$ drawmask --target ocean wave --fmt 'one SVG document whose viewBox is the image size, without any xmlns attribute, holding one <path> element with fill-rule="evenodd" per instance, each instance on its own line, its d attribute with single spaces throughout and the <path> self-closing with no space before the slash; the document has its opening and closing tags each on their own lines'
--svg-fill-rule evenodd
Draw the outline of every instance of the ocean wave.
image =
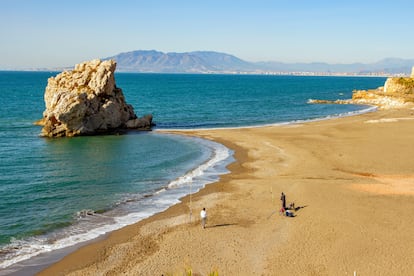
<svg viewBox="0 0 414 276">
<path fill-rule="evenodd" d="M 184 175 L 173 181 L 168 184 L 168 188 L 175 188 L 184 185 L 192 184 L 196 180 L 209 172 L 211 168 L 215 168 L 214 173 L 217 173 L 217 168 L 214 166 L 230 157 L 230 151 L 224 146 L 220 144 L 205 140 L 197 138 L 193 139 L 199 139 L 199 142 L 208 147 L 212 150 L 212 155 L 207 161 L 196 168 L 190 171 Z M 213 180 L 212 178 L 208 180 Z"/>
<path fill-rule="evenodd" d="M 74 215 L 76 222 L 70 226 L 45 235 L 33 237 L 22 240 L 12 238 L 11 242 L 7 245 L 0 248 L 0 269 L 8 268 L 8 272 L 13 272 L 13 265 L 32 258 L 35 263 L 35 256 L 73 246 L 90 241 L 107 233 L 137 222 L 150 216 L 163 211 L 175 204 L 179 202 L 179 198 L 191 193 L 197 192 L 207 184 L 217 181 L 220 175 L 228 172 L 226 166 L 233 161 L 232 155 L 232 151 L 227 148 L 223 145 L 210 141 L 198 138 L 187 137 L 183 139 L 191 139 L 208 149 L 211 153 L 208 159 L 197 167 L 191 170 L 184 175 L 166 184 L 164 188 L 160 189 L 149 195 L 148 193 L 141 195 L 131 195 L 121 202 L 115 203 L 115 208 L 102 214 L 92 210 L 80 210 Z"/>
</svg>

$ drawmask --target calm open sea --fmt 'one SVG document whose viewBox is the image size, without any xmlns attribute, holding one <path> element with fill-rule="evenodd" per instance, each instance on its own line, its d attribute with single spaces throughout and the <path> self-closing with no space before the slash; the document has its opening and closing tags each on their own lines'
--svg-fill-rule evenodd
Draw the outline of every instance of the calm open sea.
<svg viewBox="0 0 414 276">
<path fill-rule="evenodd" d="M 226 173 L 225 166 L 232 162 L 232 152 L 222 145 L 202 140 L 153 132 L 131 132 L 126 135 L 48 139 L 39 137 L 40 127 L 32 125 L 34 121 L 41 118 L 44 107 L 43 93 L 49 77 L 57 74 L 47 72 L 0 72 L 0 274 L 11 273 L 10 266 L 34 256 L 86 241 L 159 212 L 178 202 L 179 198 L 217 180 L 220 174 Z M 138 116 L 152 112 L 157 129 L 238 127 L 291 122 L 349 115 L 365 111 L 369 107 L 349 105 L 307 105 L 308 99 L 345 99 L 351 97 L 352 90 L 374 88 L 383 85 L 385 78 L 367 77 L 306 77 L 284 76 L 231 75 L 151 74 L 120 74 L 116 75 L 117 86 L 123 89 L 127 102 L 133 105 Z"/>
</svg>

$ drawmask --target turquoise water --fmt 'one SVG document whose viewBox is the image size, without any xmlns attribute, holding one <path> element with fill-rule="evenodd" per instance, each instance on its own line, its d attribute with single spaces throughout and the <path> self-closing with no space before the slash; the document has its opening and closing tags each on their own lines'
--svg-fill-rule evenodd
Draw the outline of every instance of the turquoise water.
<svg viewBox="0 0 414 276">
<path fill-rule="evenodd" d="M 122 74 L 117 79 L 117 83 L 124 91 L 129 102 L 143 113 L 152 113 L 159 128 L 204 128 L 248 126 L 319 118 L 334 114 L 341 114 L 361 110 L 360 106 L 346 105 L 307 105 L 307 99 L 324 99 L 333 100 L 350 98 L 354 89 L 360 89 L 375 88 L 384 84 L 386 78 L 340 77 L 308 77 L 286 76 L 240 75 L 188 75 L 138 74 Z"/>
<path fill-rule="evenodd" d="M 157 132 L 131 132 L 126 135 L 47 139 L 39 137 L 40 128 L 31 124 L 41 117 L 44 109 L 43 94 L 48 78 L 57 73 L 33 72 L 0 72 L 0 157 L 0 269 L 42 253 L 92 239 L 104 233 L 135 222 L 152 214 L 163 210 L 176 203 L 181 196 L 200 189 L 207 183 L 216 181 L 219 175 L 226 172 L 225 167 L 231 160 L 231 151 L 216 143 Z M 360 112 L 368 107 L 349 105 L 307 105 L 307 99 L 342 99 L 351 98 L 352 90 L 373 88 L 383 85 L 385 78 L 305 77 L 281 76 L 138 74 L 116 74 L 117 86 L 123 89 L 127 102 L 132 104 L 139 116 L 152 112 L 157 129 L 236 127 L 280 123 L 347 115 Z"/>
</svg>

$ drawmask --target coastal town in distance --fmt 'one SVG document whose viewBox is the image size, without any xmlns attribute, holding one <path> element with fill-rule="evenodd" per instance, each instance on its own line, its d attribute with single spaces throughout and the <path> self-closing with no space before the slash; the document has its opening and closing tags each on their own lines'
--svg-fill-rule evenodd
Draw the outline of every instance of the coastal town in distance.
<svg viewBox="0 0 414 276">
<path fill-rule="evenodd" d="M 300 63 L 288 63 L 271 61 L 257 62 L 250 62 L 239 58 L 233 55 L 225 53 L 210 51 L 198 51 L 178 53 L 166 53 L 154 50 L 136 50 L 117 54 L 113 56 L 102 58 L 104 60 L 114 59 L 117 64 L 117 72 L 136 73 L 169 73 L 174 74 L 178 73 L 191 74 L 229 74 L 254 75 L 323 76 L 340 76 L 349 77 L 356 76 L 379 77 L 406 77 L 410 75 L 411 68 L 414 63 L 413 59 L 386 58 L 374 63 L 364 63 L 332 64 L 320 62 Z M 65 67 L 45 68 L 27 68 L 20 71 L 59 71 L 72 70 L 72 67 Z M 14 68 L 0 68 L 0 70 L 9 70 L 14 71 Z"/>
</svg>

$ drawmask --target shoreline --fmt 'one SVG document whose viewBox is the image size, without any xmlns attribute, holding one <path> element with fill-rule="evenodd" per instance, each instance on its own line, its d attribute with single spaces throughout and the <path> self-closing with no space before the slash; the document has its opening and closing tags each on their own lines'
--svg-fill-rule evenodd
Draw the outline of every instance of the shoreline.
<svg viewBox="0 0 414 276">
<path fill-rule="evenodd" d="M 285 121 L 272 123 L 268 123 L 255 125 L 227 127 L 222 127 L 200 128 L 188 128 L 190 129 L 182 128 L 176 128 L 154 129 L 151 131 L 158 132 L 167 134 L 170 133 L 176 133 L 178 134 L 188 132 L 223 130 L 251 129 L 257 128 L 270 127 L 277 127 L 291 125 L 308 123 L 329 120 L 333 120 L 352 116 L 356 116 L 367 113 L 379 111 L 379 107 L 375 105 L 367 104 L 356 104 L 352 103 L 348 105 L 364 106 L 367 108 L 364 109 L 342 113 L 329 115 L 322 117 L 318 117 L 311 119 L 299 119 L 291 121 Z"/>
<path fill-rule="evenodd" d="M 198 212 L 193 213 L 194 221 L 188 224 L 189 196 L 182 198 L 181 202 L 165 211 L 135 224 L 110 233 L 106 239 L 83 247 L 43 271 L 40 275 L 51 273 L 57 275 L 75 271 L 73 275 L 121 271 L 128 273 L 158 274 L 182 272 L 189 267 L 198 275 L 205 275 L 214 268 L 222 275 L 257 273 L 271 274 L 276 272 L 281 274 L 302 273 L 333 274 L 356 271 L 367 274 L 388 271 L 404 275 L 413 268 L 408 259 L 413 252 L 405 248 L 402 239 L 389 234 L 384 234 L 375 226 L 383 221 L 375 217 L 368 228 L 385 243 L 392 246 L 383 248 L 378 244 L 378 238 L 365 240 L 361 233 L 370 231 L 363 229 L 367 219 L 365 210 L 379 210 L 388 204 L 405 206 L 397 208 L 405 219 L 396 229 L 413 225 L 409 220 L 414 216 L 405 210 L 414 204 L 407 200 L 411 195 L 378 195 L 360 190 L 349 184 L 375 185 L 375 181 L 364 176 L 366 172 L 384 179 L 383 175 L 393 176 L 400 173 L 409 184 L 412 176 L 408 168 L 414 164 L 408 157 L 412 150 L 405 152 L 401 162 L 390 153 L 410 145 L 406 137 L 414 133 L 409 120 L 398 120 L 389 123 L 365 124 L 364 121 L 398 118 L 412 118 L 412 111 L 408 110 L 380 111 L 354 116 L 294 125 L 224 130 L 201 130 L 181 131 L 177 133 L 214 140 L 233 150 L 236 161 L 229 166 L 230 174 L 222 176 L 218 182 L 211 184 L 192 196 L 192 209 L 197 210 L 205 206 L 210 216 L 205 232 L 199 227 Z M 390 142 L 395 138 L 391 131 L 402 128 L 407 132 L 400 143 L 388 145 L 393 148 L 386 152 L 390 164 L 385 165 L 382 159 L 379 166 L 372 160 L 386 153 L 375 153 L 378 149 L 378 142 L 368 144 L 364 137 L 369 134 L 371 138 L 378 138 L 379 130 L 383 136 L 381 141 Z M 293 219 L 281 217 L 274 213 L 279 205 L 278 196 L 282 190 L 286 193 L 288 202 L 293 201 L 304 209 L 297 211 L 297 217 Z M 366 147 L 356 149 L 369 151 L 374 157 L 366 156 L 353 149 L 355 145 L 344 140 L 342 145 L 331 137 L 342 138 L 342 134 L 354 139 L 362 139 Z M 387 258 L 377 256 L 386 249 L 387 257 L 392 256 L 390 267 L 386 267 Z M 362 254 L 357 259 L 350 247 L 354 247 Z M 388 211 L 381 215 L 389 220 L 394 216 Z M 333 260 L 340 253 L 345 256 L 340 262 Z M 338 198 L 338 188 L 346 199 Z M 341 234 L 339 229 L 347 229 L 347 235 Z M 308 229 L 310 233 L 302 233 L 301 227 Z M 258 253 L 253 257 L 249 250 Z M 404 265 L 399 270 L 398 261 Z M 302 149 L 302 142 L 309 146 Z M 407 233 L 399 233 L 404 237 L 408 237 Z M 338 213 L 347 219 L 343 221 Z M 326 144 L 327 149 L 319 147 Z M 334 218 L 329 217 L 332 210 Z M 344 129 L 337 133 L 338 128 Z M 322 189 L 324 194 L 318 193 Z"/>
<path fill-rule="evenodd" d="M 21 271 L 26 271 L 25 267 L 41 271 L 36 267 L 46 267 L 61 258 L 54 258 L 54 252 L 61 256 L 66 256 L 65 251 L 68 254 L 76 249 L 93 242 L 98 239 L 112 232 L 128 225 L 136 223 L 143 219 L 148 217 L 147 215 L 141 216 L 140 214 L 140 219 L 132 223 L 123 221 L 122 226 L 116 227 L 109 226 L 110 230 L 104 229 L 105 225 L 99 232 L 103 233 L 88 240 L 82 239 L 76 243 L 65 247 L 58 246 L 51 251 L 46 251 L 38 253 L 31 258 L 23 259 L 3 269 L 7 271 L 12 271 L 12 273 L 17 273 Z M 186 182 L 190 179 L 195 182 L 194 189 L 186 195 L 193 194 L 204 186 L 215 182 L 219 179 L 221 175 L 227 173 L 224 165 L 231 161 L 232 156 L 228 156 L 220 161 L 208 160 L 200 166 L 189 171 L 176 179 L 169 182 L 168 185 L 153 193 L 152 196 L 156 195 L 167 190 L 178 188 L 180 190 L 186 189 L 182 182 Z M 196 140 L 201 138 L 196 136 L 190 137 L 184 133 L 189 132 L 223 130 L 236 130 L 269 127 L 276 127 L 329 120 L 372 112 L 376 111 L 377 107 L 366 105 L 363 109 L 321 117 L 310 119 L 297 120 L 293 121 L 246 126 L 214 128 L 186 129 L 164 129 L 154 130 L 154 132 L 164 135 L 171 134 L 180 136 L 184 139 L 185 137 Z M 220 144 L 214 146 L 212 144 L 208 146 L 209 143 L 214 143 L 214 141 L 202 139 L 198 143 L 203 144 L 213 150 L 217 154 L 218 149 L 224 145 Z M 216 168 L 212 178 L 204 174 L 210 175 L 210 170 L 214 167 Z M 195 171 L 199 173 L 201 169 L 201 179 L 199 179 L 200 175 L 193 175 Z M 23 270 L 14 271 L 16 267 L 23 267 Z M 150 215 L 151 216 L 163 211 L 164 209 L 156 212 Z M 79 235 L 87 236 L 90 231 Z M 177 201 L 184 196 L 177 197 Z M 38 265 L 37 262 L 42 262 L 42 265 Z M 202 186 L 197 182 L 202 182 Z M 172 205 L 177 204 L 175 201 Z M 96 232 L 93 228 L 91 231 Z M 231 152 L 227 147 L 226 149 Z M 213 159 L 216 159 L 216 155 Z"/>
<path fill-rule="evenodd" d="M 134 224 L 155 214 L 162 212 L 175 204 L 179 203 L 179 199 L 187 195 L 191 191 L 194 193 L 200 190 L 207 184 L 216 182 L 222 174 L 228 173 L 226 167 L 233 159 L 232 152 L 221 144 L 211 141 L 199 138 L 167 133 L 156 133 L 156 135 L 171 136 L 175 139 L 186 140 L 191 143 L 198 144 L 204 156 L 202 162 L 193 163 L 197 166 L 187 171 L 182 175 L 169 181 L 163 186 L 150 192 L 142 193 L 142 197 L 138 200 L 142 206 L 140 209 L 133 205 L 123 206 L 114 208 L 104 213 L 97 213 L 98 217 L 103 216 L 114 220 L 106 224 L 101 224 L 93 228 L 83 228 L 80 226 L 74 224 L 60 230 L 61 235 L 50 237 L 46 235 L 42 237 L 45 241 L 34 241 L 33 248 L 37 248 L 39 251 L 31 253 L 30 248 L 21 248 L 21 254 L 15 253 L 20 260 L 4 267 L 0 267 L 0 275 L 13 275 L 28 274 L 32 271 L 38 272 L 56 262 L 65 256 L 79 248 L 102 239 L 112 232 L 128 225 Z M 72 227 L 82 228 L 85 231 L 80 231 L 74 235 L 65 235 L 65 233 L 73 232 Z M 16 258 L 5 261 L 2 265 L 9 261 L 10 264 Z M 131 202 L 125 201 L 125 203 L 131 204 L 136 200 L 131 200 Z M 187 184 L 191 181 L 191 187 Z M 127 208 L 130 212 L 126 213 Z"/>
</svg>

